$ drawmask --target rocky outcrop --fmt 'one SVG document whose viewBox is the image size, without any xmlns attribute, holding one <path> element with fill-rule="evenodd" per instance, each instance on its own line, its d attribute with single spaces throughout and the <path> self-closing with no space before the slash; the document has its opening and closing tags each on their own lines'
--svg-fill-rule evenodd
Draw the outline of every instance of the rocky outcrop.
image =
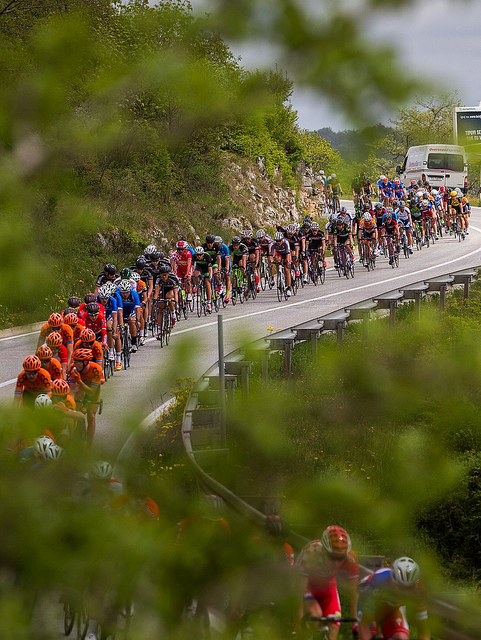
<svg viewBox="0 0 481 640">
<path fill-rule="evenodd" d="M 224 218 L 222 225 L 227 229 L 237 232 L 245 228 L 273 227 L 277 224 L 301 221 L 306 213 L 318 217 L 323 213 L 322 197 L 319 187 L 321 183 L 320 176 L 313 171 L 311 167 L 303 163 L 298 168 L 300 188 L 296 190 L 276 184 L 279 172 L 271 179 L 267 174 L 263 158 L 258 158 L 256 164 L 241 164 L 234 158 L 228 161 L 225 173 L 226 182 L 232 199 L 236 206 L 236 215 Z"/>
</svg>

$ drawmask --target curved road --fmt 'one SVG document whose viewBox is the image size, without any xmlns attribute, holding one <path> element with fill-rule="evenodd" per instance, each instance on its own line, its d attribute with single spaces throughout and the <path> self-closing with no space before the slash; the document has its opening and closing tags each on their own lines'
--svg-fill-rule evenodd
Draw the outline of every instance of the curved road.
<svg viewBox="0 0 481 640">
<path fill-rule="evenodd" d="M 384 258 L 380 259 L 374 272 L 368 273 L 362 266 L 357 268 L 354 280 L 339 277 L 332 269 L 328 270 L 325 285 L 307 286 L 286 302 L 278 303 L 275 289 L 260 293 L 255 302 L 227 306 L 223 312 L 225 349 L 226 354 L 248 339 L 256 339 L 269 333 L 268 328 L 283 329 L 397 287 L 474 265 L 481 265 L 481 208 L 472 208 L 470 235 L 461 243 L 451 238 L 444 238 L 428 249 L 417 252 L 408 260 L 401 257 L 399 269 L 392 269 Z M 175 377 L 199 377 L 217 358 L 217 316 L 199 318 L 192 314 L 188 320 L 179 323 L 173 331 L 170 347 L 162 349 L 157 341 L 151 337 L 132 359 L 130 370 L 117 373 L 103 388 L 104 412 L 98 419 L 96 441 L 112 459 L 116 455 L 135 426 L 170 396 L 170 386 Z M 10 401 L 13 395 L 15 377 L 21 368 L 22 359 L 35 347 L 37 334 L 31 333 L 25 335 L 0 338 L 0 401 Z"/>
</svg>

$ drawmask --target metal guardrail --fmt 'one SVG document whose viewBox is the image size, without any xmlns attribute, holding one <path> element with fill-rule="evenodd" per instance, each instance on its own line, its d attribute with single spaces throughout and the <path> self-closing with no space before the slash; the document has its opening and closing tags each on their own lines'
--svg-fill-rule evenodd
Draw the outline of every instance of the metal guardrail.
<svg viewBox="0 0 481 640">
<path fill-rule="evenodd" d="M 293 349 L 295 344 L 310 341 L 314 353 L 323 334 L 337 334 L 338 344 L 342 343 L 345 327 L 349 321 L 363 321 L 366 331 L 373 312 L 383 310 L 389 312 L 390 326 L 394 325 L 398 305 L 405 302 L 414 302 L 416 317 L 421 315 L 421 302 L 429 292 L 439 294 L 440 310 L 445 310 L 447 290 L 455 285 L 463 286 L 465 299 L 469 297 L 470 285 L 478 275 L 479 263 L 470 268 L 453 272 L 427 280 L 419 281 L 364 300 L 258 340 L 245 347 L 241 347 L 222 357 L 224 366 L 220 372 L 218 362 L 214 363 L 195 384 L 188 399 L 184 412 L 182 426 L 182 435 L 185 451 L 201 486 L 208 492 L 221 496 L 229 507 L 256 525 L 263 527 L 266 515 L 235 494 L 205 471 L 202 465 L 208 457 L 226 451 L 224 413 L 220 408 L 227 397 L 227 408 L 234 397 L 235 389 L 239 383 L 244 396 L 248 394 L 250 363 L 245 357 L 246 351 L 250 354 L 257 353 L 260 359 L 263 380 L 268 381 L 269 355 L 277 351 L 284 352 L 284 372 L 286 377 L 291 375 Z M 450 604 L 434 598 L 432 604 L 437 613 L 454 624 L 461 610 Z M 480 636 L 477 629 L 474 635 L 466 635 L 453 629 L 445 637 L 460 640 L 472 640 Z M 292 531 L 289 539 L 294 545 L 303 546 L 309 539 Z M 366 574 L 370 572 L 369 568 L 361 566 Z M 219 389 L 223 390 L 221 403 Z"/>
</svg>

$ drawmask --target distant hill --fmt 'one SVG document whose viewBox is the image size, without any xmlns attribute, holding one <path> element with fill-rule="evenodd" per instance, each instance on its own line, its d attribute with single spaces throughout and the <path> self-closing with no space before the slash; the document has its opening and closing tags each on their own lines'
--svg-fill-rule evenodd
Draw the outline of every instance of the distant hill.
<svg viewBox="0 0 481 640">
<path fill-rule="evenodd" d="M 395 134 L 395 130 L 380 123 L 360 130 L 346 130 L 334 132 L 329 126 L 318 130 L 319 135 L 331 143 L 331 146 L 340 152 L 344 159 L 348 162 L 355 161 L 362 162 L 367 159 L 370 150 L 370 146 L 390 134 Z"/>
</svg>

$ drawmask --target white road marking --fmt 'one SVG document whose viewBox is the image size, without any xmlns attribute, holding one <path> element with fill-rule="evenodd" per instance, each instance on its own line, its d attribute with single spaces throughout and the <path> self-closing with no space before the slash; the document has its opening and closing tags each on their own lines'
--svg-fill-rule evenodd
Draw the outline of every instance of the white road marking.
<svg viewBox="0 0 481 640">
<path fill-rule="evenodd" d="M 0 383 L 0 388 L 7 386 L 16 382 L 17 378 L 16 378 Z"/>
<path fill-rule="evenodd" d="M 0 338 L 0 342 L 3 341 L 11 340 L 19 338 L 24 337 L 31 335 L 38 334 L 39 332 L 39 330 L 30 332 L 27 333 L 19 334 L 2 338 Z"/>
</svg>

